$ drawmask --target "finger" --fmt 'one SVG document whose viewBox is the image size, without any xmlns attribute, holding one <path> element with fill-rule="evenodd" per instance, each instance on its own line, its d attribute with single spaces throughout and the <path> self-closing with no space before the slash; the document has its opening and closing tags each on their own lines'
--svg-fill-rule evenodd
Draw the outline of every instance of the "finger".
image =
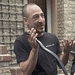
<svg viewBox="0 0 75 75">
<path fill-rule="evenodd" d="M 38 34 L 37 32 L 33 38 L 36 39 L 38 35 Z"/>
<path fill-rule="evenodd" d="M 26 35 L 29 40 L 30 36 L 31 35 Z M 29 33 L 30 33 L 30 30 L 26 31 Z"/>
<path fill-rule="evenodd" d="M 73 39 L 71 39 L 71 44 L 69 45 L 73 46 Z"/>
<path fill-rule="evenodd" d="M 63 42 L 63 45 L 65 45 L 66 41 L 65 37 L 62 42 Z"/>
<path fill-rule="evenodd" d="M 64 42 L 66 42 L 66 38 L 64 38 Z"/>
<path fill-rule="evenodd" d="M 30 33 L 30 30 L 26 31 L 29 33 Z"/>
<path fill-rule="evenodd" d="M 38 34 L 37 32 L 33 38 L 33 40 L 36 40 L 36 38 L 38 35 Z"/>
<path fill-rule="evenodd" d="M 63 39 L 62 42 L 61 42 L 64 48 L 65 44 Z"/>
<path fill-rule="evenodd" d="M 69 46 L 69 42 L 67 38 L 65 41 L 66 41 L 66 46 Z"/>
<path fill-rule="evenodd" d="M 31 35 L 33 32 L 34 28 L 31 28 L 30 33 Z"/>
<path fill-rule="evenodd" d="M 35 36 L 36 30 L 34 28 L 32 35 L 31 33 L 31 38 L 33 38 Z"/>
<path fill-rule="evenodd" d="M 62 46 L 63 44 L 63 39 L 61 42 Z"/>
<path fill-rule="evenodd" d="M 65 46 L 69 47 L 67 46 L 69 46 L 69 42 L 68 39 L 65 38 L 64 40 L 65 44 Z"/>
<path fill-rule="evenodd" d="M 30 40 L 34 39 L 32 38 L 32 34 L 34 30 L 34 28 L 31 28 L 30 33 Z"/>
<path fill-rule="evenodd" d="M 69 44 L 68 39 L 64 38 L 66 39 L 62 40 L 62 44 L 64 48 L 69 46 Z"/>
<path fill-rule="evenodd" d="M 65 38 L 64 41 L 66 44 L 68 41 L 68 39 Z"/>
</svg>

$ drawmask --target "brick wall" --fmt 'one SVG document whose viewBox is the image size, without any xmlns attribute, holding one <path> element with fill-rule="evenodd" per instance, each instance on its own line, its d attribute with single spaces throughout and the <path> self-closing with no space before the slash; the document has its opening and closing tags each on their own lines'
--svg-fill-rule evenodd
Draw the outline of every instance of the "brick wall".
<svg viewBox="0 0 75 75">
<path fill-rule="evenodd" d="M 16 38 L 18 35 L 22 35 L 25 30 L 27 30 L 27 26 L 23 24 L 22 13 L 22 9 L 23 5 L 27 3 L 27 0 L 3 0 L 1 1 L 0 2 L 0 75 L 22 75 L 21 71 L 20 70 L 19 66 L 16 62 L 16 60 L 15 55 L 13 50 L 14 48 L 14 42 Z M 58 27 L 58 38 L 60 42 L 63 38 L 68 38 L 70 41 L 70 38 L 73 38 L 75 34 L 74 32 L 75 28 L 74 30 L 75 27 L 74 22 L 75 24 L 74 19 L 75 14 L 74 11 L 75 11 L 74 6 L 75 2 L 71 0 L 57 0 L 57 11 Z M 65 67 L 70 74 L 70 72 L 72 62 L 71 57 L 70 58 L 67 65 Z M 61 69 L 58 68 L 58 73 L 63 73 Z"/>
<path fill-rule="evenodd" d="M 9 67 L 11 59 L 11 55 L 9 54 L 7 54 L 7 47 L 4 45 L 0 45 L 0 75 L 3 75 L 1 74 L 6 75 L 4 74 L 9 75 L 11 74 L 11 72 Z"/>
<path fill-rule="evenodd" d="M 23 34 L 26 29 L 27 31 L 27 27 L 28 26 L 24 25 L 22 15 L 22 8 L 27 2 L 27 0 L 0 0 L 0 75 L 22 75 L 21 71 L 19 71 L 20 69 L 18 64 L 17 64 L 15 55 L 13 50 L 14 48 L 14 42 L 17 36 L 18 36 Z"/>
</svg>

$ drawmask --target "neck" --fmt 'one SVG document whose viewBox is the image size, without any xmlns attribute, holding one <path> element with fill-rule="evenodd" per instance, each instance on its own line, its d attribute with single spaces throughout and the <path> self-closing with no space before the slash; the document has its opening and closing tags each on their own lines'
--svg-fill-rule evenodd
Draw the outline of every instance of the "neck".
<svg viewBox="0 0 75 75">
<path fill-rule="evenodd" d="M 38 33 L 38 37 L 40 37 L 45 33 L 41 32 L 43 33 Z"/>
</svg>

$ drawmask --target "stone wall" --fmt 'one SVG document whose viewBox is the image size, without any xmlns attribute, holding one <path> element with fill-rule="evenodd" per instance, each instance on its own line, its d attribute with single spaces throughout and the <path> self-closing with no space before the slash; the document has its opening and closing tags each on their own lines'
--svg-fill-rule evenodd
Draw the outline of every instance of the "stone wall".
<svg viewBox="0 0 75 75">
<path fill-rule="evenodd" d="M 57 0 L 57 12 L 58 26 L 58 37 L 60 42 L 63 38 L 67 38 L 70 42 L 71 40 L 70 39 L 75 37 L 75 24 L 74 26 L 75 22 L 74 20 L 75 14 L 75 8 L 74 10 L 75 6 L 75 0 Z"/>
<path fill-rule="evenodd" d="M 74 10 L 75 6 L 75 0 L 57 0 L 58 2 L 57 3 L 57 7 L 58 21 L 58 38 L 61 43 L 61 39 L 62 41 L 65 37 L 66 38 L 69 40 L 70 43 L 72 37 L 73 39 L 75 36 L 75 24 L 74 26 L 75 22 L 74 18 L 75 16 L 75 8 Z M 70 57 L 68 58 L 70 58 L 66 66 L 65 67 L 68 73 L 72 72 L 71 71 L 72 64 L 72 60 L 70 59 L 74 59 L 73 58 L 71 54 Z M 59 69 L 59 73 L 63 73 L 60 71 Z"/>
<path fill-rule="evenodd" d="M 58 27 L 58 38 L 61 43 L 62 38 L 63 40 L 64 34 L 64 5 L 63 0 L 57 0 L 57 15 Z"/>
<path fill-rule="evenodd" d="M 75 24 L 74 26 L 75 22 L 75 0 L 65 0 L 67 1 L 64 0 L 64 32 L 65 38 L 68 38 L 70 42 L 70 39 L 75 37 Z"/>
<path fill-rule="evenodd" d="M 75 22 L 74 18 L 75 16 L 75 8 L 74 10 L 75 6 L 75 0 L 64 0 L 64 38 L 67 38 L 69 41 L 70 43 L 71 39 L 73 39 L 75 36 L 75 24 L 74 26 Z M 71 65 L 72 61 L 69 61 L 67 69 L 69 69 L 69 73 L 72 65 L 72 63 Z M 74 40 L 75 40 L 75 39 L 74 38 Z M 70 57 L 71 59 L 71 56 Z"/>
</svg>

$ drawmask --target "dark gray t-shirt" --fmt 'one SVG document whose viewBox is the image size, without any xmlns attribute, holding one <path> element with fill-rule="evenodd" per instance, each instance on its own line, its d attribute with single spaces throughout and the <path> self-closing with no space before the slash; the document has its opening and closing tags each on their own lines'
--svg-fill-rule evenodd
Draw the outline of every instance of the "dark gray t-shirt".
<svg viewBox="0 0 75 75">
<path fill-rule="evenodd" d="M 57 75 L 57 61 L 56 60 L 52 55 L 45 51 L 40 48 L 40 45 L 39 48 L 37 59 L 37 63 L 35 69 L 32 74 L 32 75 L 36 74 L 34 75 Z M 16 39 L 14 47 L 14 51 L 16 55 L 17 61 L 17 63 L 19 63 L 23 61 L 26 61 L 28 58 L 30 52 L 32 48 L 29 43 L 25 34 L 25 32 L 23 35 Z M 58 54 L 62 52 L 60 48 L 59 42 L 56 36 L 53 34 L 48 33 L 44 32 L 44 35 L 40 37 L 37 37 L 37 39 L 41 41 L 45 47 L 49 49 L 55 53 L 56 54 Z"/>
</svg>

